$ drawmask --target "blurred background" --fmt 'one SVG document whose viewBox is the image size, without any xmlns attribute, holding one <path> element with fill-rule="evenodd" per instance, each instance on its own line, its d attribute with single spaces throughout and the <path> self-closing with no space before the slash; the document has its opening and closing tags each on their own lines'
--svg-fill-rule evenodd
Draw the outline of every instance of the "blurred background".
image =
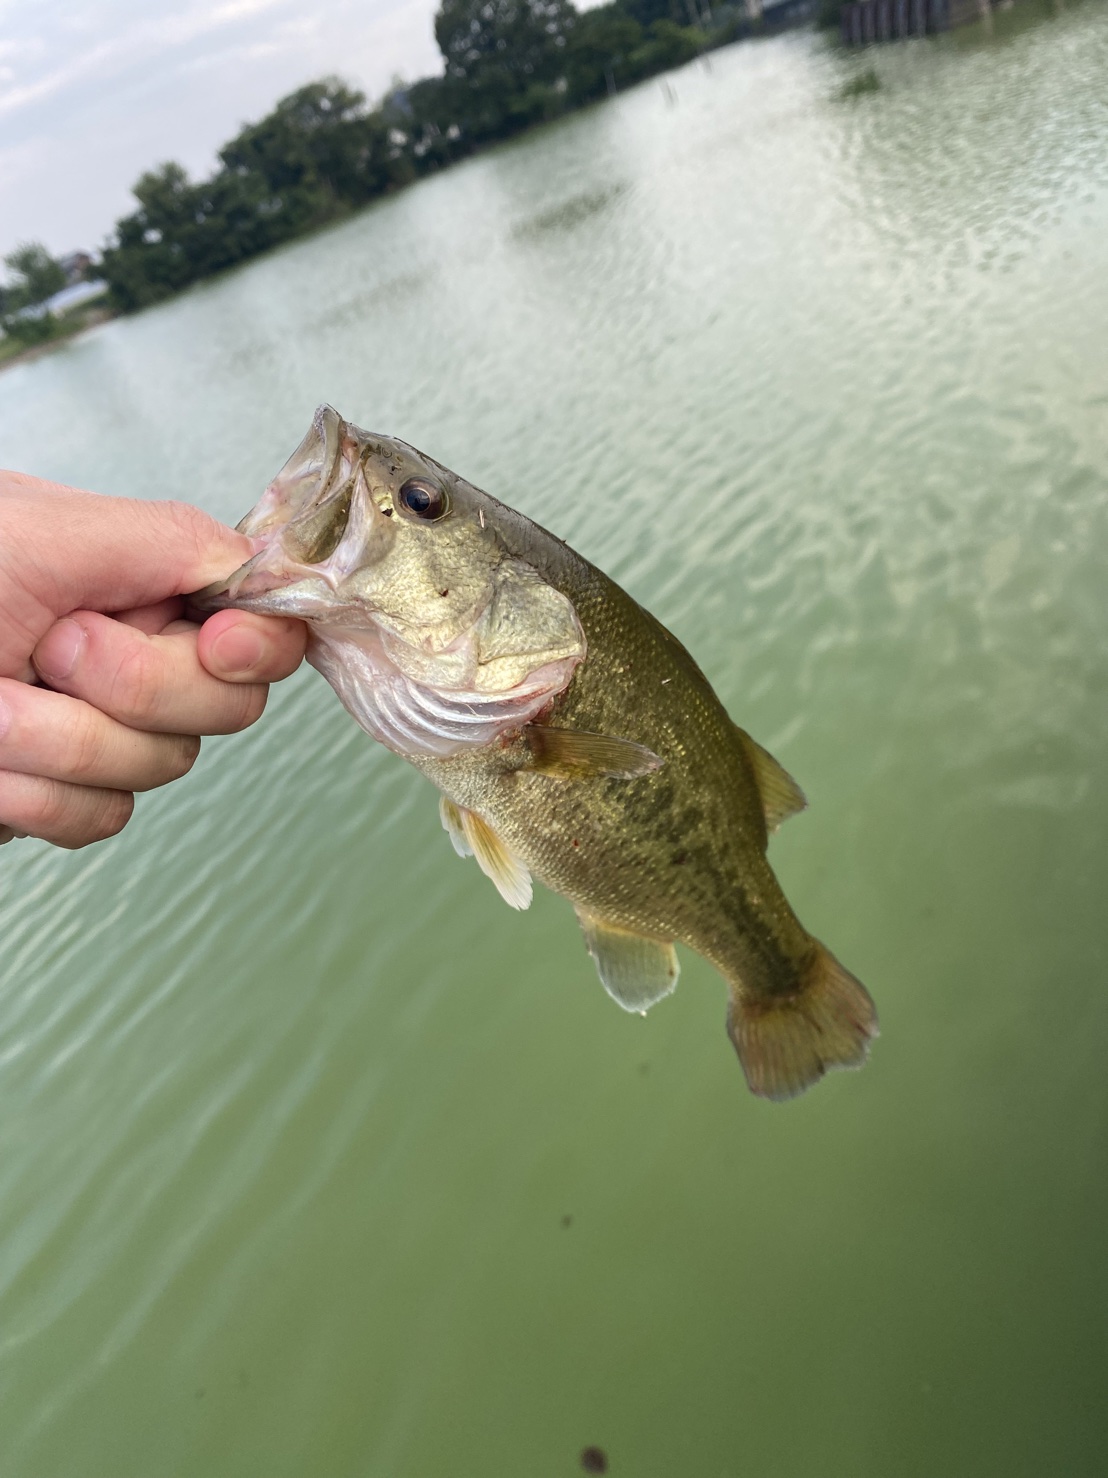
<svg viewBox="0 0 1108 1478">
<path fill-rule="evenodd" d="M 603 1470 L 622 1478 L 1092 1478 L 1104 1471 L 1108 1338 L 1105 906 L 1108 476 L 1108 5 L 1030 0 L 979 13 L 884 0 L 865 11 L 618 4 L 578 14 L 563 0 L 404 7 L 235 3 L 146 13 L 117 3 L 0 9 L 0 249 L 10 257 L 0 312 L 0 464 L 111 493 L 189 499 L 232 523 L 250 507 L 326 400 L 359 425 L 403 437 L 564 537 L 650 607 L 691 649 L 733 714 L 799 778 L 812 804 L 772 842 L 771 859 L 799 915 L 872 990 L 883 1025 L 869 1065 L 781 1106 L 750 1097 L 724 1031 L 724 984 L 687 951 L 679 990 L 642 1020 L 620 1012 L 600 988 L 569 905 L 545 892 L 517 916 L 442 834 L 430 786 L 357 729 L 311 670 L 281 684 L 256 730 L 209 742 L 188 779 L 144 798 L 122 836 L 75 855 L 23 840 L 0 850 L 0 1448 L 4 1478 L 548 1478 Z"/>
</svg>

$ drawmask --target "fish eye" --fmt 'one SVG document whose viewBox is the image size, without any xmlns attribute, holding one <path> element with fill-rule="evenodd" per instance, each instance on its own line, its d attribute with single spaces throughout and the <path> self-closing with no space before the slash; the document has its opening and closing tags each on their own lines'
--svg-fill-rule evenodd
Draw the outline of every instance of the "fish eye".
<svg viewBox="0 0 1108 1478">
<path fill-rule="evenodd" d="M 447 499 L 444 491 L 428 480 L 419 478 L 411 478 L 402 485 L 398 494 L 398 502 L 407 510 L 423 520 L 431 521 L 440 518 L 447 510 Z"/>
</svg>

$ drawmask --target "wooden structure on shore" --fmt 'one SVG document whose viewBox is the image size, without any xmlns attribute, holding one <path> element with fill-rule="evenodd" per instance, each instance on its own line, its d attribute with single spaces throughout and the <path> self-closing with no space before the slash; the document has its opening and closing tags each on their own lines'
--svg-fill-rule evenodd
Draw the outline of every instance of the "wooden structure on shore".
<svg viewBox="0 0 1108 1478">
<path fill-rule="evenodd" d="M 841 9 L 841 36 L 844 44 L 857 45 L 936 33 L 977 19 L 990 11 L 989 0 L 846 0 Z"/>
</svg>

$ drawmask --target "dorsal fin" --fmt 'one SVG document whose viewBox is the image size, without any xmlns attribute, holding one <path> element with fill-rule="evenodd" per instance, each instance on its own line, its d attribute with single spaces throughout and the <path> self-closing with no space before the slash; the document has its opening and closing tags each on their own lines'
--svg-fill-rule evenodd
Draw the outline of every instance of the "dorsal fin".
<svg viewBox="0 0 1108 1478">
<path fill-rule="evenodd" d="M 799 785 L 769 752 L 736 725 L 736 729 L 752 766 L 763 807 L 767 829 L 771 834 L 787 818 L 806 808 L 807 800 Z"/>
<path fill-rule="evenodd" d="M 461 856 L 474 855 L 481 869 L 492 881 L 506 902 L 515 909 L 528 909 L 532 900 L 532 883 L 529 869 L 510 852 L 492 828 L 478 814 L 458 806 L 443 795 L 440 799 L 440 817 L 456 852 Z"/>
<path fill-rule="evenodd" d="M 618 928 L 588 913 L 578 905 L 577 911 L 588 949 L 593 958 L 605 989 L 622 1008 L 643 1015 L 649 1007 L 673 991 L 677 982 L 679 967 L 673 943 L 651 938 Z"/>
</svg>

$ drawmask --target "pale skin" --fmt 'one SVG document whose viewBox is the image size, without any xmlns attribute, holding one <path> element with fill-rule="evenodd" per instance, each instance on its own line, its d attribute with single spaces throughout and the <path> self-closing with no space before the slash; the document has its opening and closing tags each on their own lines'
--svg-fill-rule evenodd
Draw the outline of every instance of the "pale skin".
<svg viewBox="0 0 1108 1478">
<path fill-rule="evenodd" d="M 198 756 L 201 736 L 237 732 L 256 722 L 265 706 L 269 683 L 288 676 L 303 658 L 306 628 L 298 621 L 234 611 L 221 611 L 200 625 L 184 619 L 184 596 L 237 568 L 254 553 L 254 544 L 188 504 L 112 498 L 53 484 L 22 474 L 0 471 L 0 844 L 27 834 L 66 848 L 79 848 L 119 833 L 132 814 L 135 794 L 184 777 Z"/>
</svg>

